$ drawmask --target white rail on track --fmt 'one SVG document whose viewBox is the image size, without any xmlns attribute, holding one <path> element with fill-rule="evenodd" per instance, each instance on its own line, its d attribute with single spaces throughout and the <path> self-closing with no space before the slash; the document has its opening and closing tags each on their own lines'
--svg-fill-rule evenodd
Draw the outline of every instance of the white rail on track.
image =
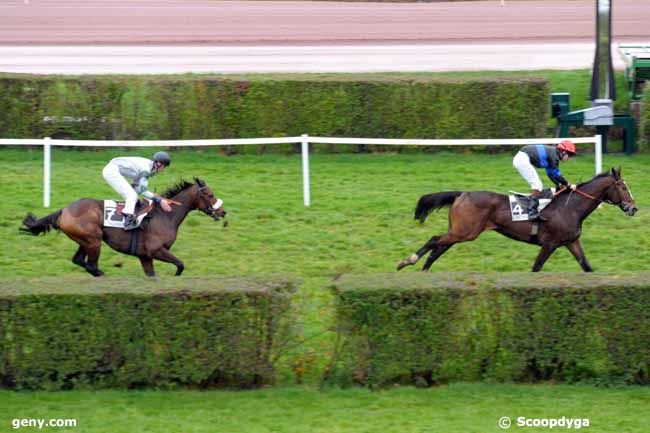
<svg viewBox="0 0 650 433">
<path fill-rule="evenodd" d="M 396 139 L 374 138 L 343 138 L 311 136 L 304 134 L 298 137 L 252 138 L 240 139 L 189 140 L 137 141 L 105 140 L 71 140 L 51 139 L 47 137 L 40 139 L 0 139 L 0 145 L 21 146 L 43 146 L 43 205 L 46 209 L 50 206 L 51 184 L 51 146 L 86 147 L 184 147 L 217 146 L 256 145 L 265 144 L 301 144 L 303 188 L 303 201 L 305 206 L 310 206 L 311 200 L 310 192 L 309 143 L 330 144 L 344 144 L 398 146 L 471 146 L 475 145 L 486 146 L 521 146 L 529 144 L 557 144 L 566 138 L 491 139 Z M 600 135 L 590 137 L 570 138 L 575 144 L 594 144 L 595 164 L 595 174 L 602 172 L 602 140 Z"/>
</svg>

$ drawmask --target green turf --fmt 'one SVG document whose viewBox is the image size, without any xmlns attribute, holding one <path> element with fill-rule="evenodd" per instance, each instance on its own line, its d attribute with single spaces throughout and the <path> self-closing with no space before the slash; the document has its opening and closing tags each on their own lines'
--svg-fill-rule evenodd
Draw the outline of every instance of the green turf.
<svg viewBox="0 0 650 433">
<path fill-rule="evenodd" d="M 77 419 L 77 428 L 49 428 L 42 431 L 95 433 L 170 432 L 196 433 L 201 432 L 254 433 L 281 432 L 302 433 L 306 432 L 341 433 L 354 432 L 493 433 L 508 431 L 525 432 L 568 431 L 562 428 L 553 429 L 512 427 L 508 430 L 498 428 L 499 418 L 506 416 L 516 423 L 517 417 L 589 419 L 589 427 L 581 430 L 594 433 L 645 433 L 650 422 L 650 391 L 646 388 L 602 389 L 580 386 L 455 384 L 431 389 L 399 388 L 374 392 L 362 389 L 316 391 L 305 388 L 288 388 L 233 392 L 155 391 L 106 391 L 102 392 L 26 393 L 0 392 L 0 431 L 12 431 L 11 421 L 18 418 Z M 23 428 L 18 431 L 38 431 L 38 428 Z"/>
<path fill-rule="evenodd" d="M 301 283 L 296 300 L 304 321 L 304 341 L 282 368 L 281 383 L 294 384 L 300 370 L 302 382 L 316 384 L 332 350 L 330 281 L 340 273 L 392 272 L 398 260 L 413 252 L 432 235 L 446 230 L 446 210 L 432 214 L 424 225 L 414 222 L 412 212 L 419 195 L 442 190 L 525 190 L 527 186 L 511 166 L 511 153 L 490 156 L 470 153 L 313 155 L 311 159 L 312 206 L 306 209 L 302 203 L 300 155 L 247 155 L 226 157 L 211 149 L 196 151 L 174 151 L 172 168 L 150 182 L 159 192 L 182 177 L 200 176 L 224 199 L 230 225 L 226 228 L 197 212 L 185 221 L 172 251 L 186 263 L 185 276 L 283 274 L 300 278 Z M 0 393 L 0 431 L 10 431 L 10 417 L 78 417 L 86 427 L 68 431 L 98 432 L 299 431 L 350 431 L 497 432 L 496 420 L 503 415 L 592 417 L 591 432 L 646 432 L 648 389 L 604 390 L 589 387 L 480 385 L 476 384 L 428 390 L 402 389 L 377 393 L 358 390 L 318 392 L 281 388 L 250 393 L 212 392 L 208 393 L 116 392 L 44 394 Z M 70 262 L 76 245 L 60 233 L 36 238 L 17 234 L 21 219 L 29 210 L 41 217 L 80 197 L 115 198 L 101 176 L 101 168 L 111 157 L 126 154 L 148 155 L 149 150 L 78 151 L 57 149 L 53 151 L 52 209 L 42 209 L 42 150 L 0 149 L 0 184 L 4 193 L 0 204 L 0 268 L 5 276 L 85 276 L 84 272 Z M 597 272 L 650 270 L 646 252 L 650 246 L 650 214 L 645 204 L 650 200 L 649 155 L 605 155 L 605 167 L 620 166 L 640 209 L 632 219 L 610 205 L 598 210 L 585 222 L 582 239 L 586 255 Z M 502 272 L 530 270 L 538 248 L 487 232 L 473 242 L 456 246 L 432 266 L 432 271 L 471 271 Z M 108 278 L 142 274 L 138 260 L 103 249 L 100 264 Z M 562 165 L 563 174 L 572 182 L 589 180 L 594 173 L 593 157 L 585 155 Z M 567 250 L 559 250 L 546 264 L 544 272 L 579 272 L 579 267 Z M 156 264 L 161 279 L 173 279 L 173 265 Z"/>
<path fill-rule="evenodd" d="M 152 187 L 160 191 L 182 177 L 200 176 L 225 200 L 229 224 L 227 228 L 198 212 L 192 213 L 181 227 L 173 252 L 186 263 L 186 276 L 286 273 L 308 278 L 329 277 L 337 274 L 392 271 L 397 261 L 421 246 L 431 235 L 446 231 L 446 210 L 432 214 L 423 226 L 413 221 L 413 209 L 420 194 L 448 190 L 526 190 L 527 186 L 512 167 L 510 153 L 491 156 L 461 153 L 356 155 L 313 155 L 311 159 L 312 206 L 306 209 L 302 203 L 300 155 L 256 155 L 225 157 L 212 150 L 196 151 L 176 151 L 171 169 L 151 181 Z M 80 197 L 110 198 L 116 195 L 101 177 L 101 168 L 113 156 L 120 154 L 146 154 L 146 151 L 72 151 L 57 149 L 53 151 L 52 207 L 48 211 L 42 208 L 42 155 L 40 150 L 29 151 L 2 149 L 0 153 L 0 183 L 3 187 L 3 198 L 0 202 L 0 240 L 4 248 L 0 265 L 7 272 L 18 276 L 78 274 L 84 272 L 69 261 L 77 246 L 64 235 L 53 233 L 37 238 L 17 234 L 21 219 L 29 210 L 40 216 L 60 208 Z M 582 239 L 587 257 L 597 271 L 650 270 L 650 263 L 639 251 L 647 250 L 650 242 L 647 207 L 650 179 L 645 172 L 650 156 L 605 155 L 604 167 L 620 165 L 640 208 L 636 217 L 628 218 L 616 207 L 604 206 L 585 221 Z M 432 266 L 432 271 L 519 271 L 531 268 L 538 247 L 512 241 L 494 233 L 485 233 L 475 241 L 455 246 Z M 141 271 L 138 260 L 103 248 L 100 265 L 109 276 L 139 275 Z M 563 172 L 570 181 L 589 180 L 594 174 L 593 157 L 582 156 L 562 165 Z M 545 271 L 578 271 L 579 267 L 566 250 L 560 250 L 546 263 Z M 156 268 L 162 276 L 173 275 L 174 266 L 160 263 Z"/>
</svg>

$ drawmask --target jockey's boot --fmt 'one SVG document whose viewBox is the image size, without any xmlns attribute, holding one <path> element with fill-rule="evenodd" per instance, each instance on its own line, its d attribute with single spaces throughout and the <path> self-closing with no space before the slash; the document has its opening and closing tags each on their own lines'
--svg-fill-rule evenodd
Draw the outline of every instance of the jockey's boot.
<svg viewBox="0 0 650 433">
<path fill-rule="evenodd" d="M 137 228 L 138 228 L 137 219 L 134 214 L 123 214 L 124 216 L 124 230 L 127 231 L 133 230 Z"/>
<path fill-rule="evenodd" d="M 538 190 L 532 190 L 531 194 L 529 198 L 529 205 L 527 210 L 528 214 L 529 220 L 537 220 L 546 221 L 546 218 L 542 217 L 539 212 L 538 208 L 539 204 L 539 198 L 542 192 Z"/>
</svg>

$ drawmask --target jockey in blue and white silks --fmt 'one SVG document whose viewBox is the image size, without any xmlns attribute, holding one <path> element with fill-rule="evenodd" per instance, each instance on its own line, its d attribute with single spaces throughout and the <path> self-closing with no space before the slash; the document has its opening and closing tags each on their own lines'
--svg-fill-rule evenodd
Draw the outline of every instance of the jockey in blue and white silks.
<svg viewBox="0 0 650 433">
<path fill-rule="evenodd" d="M 135 208 L 139 194 L 160 204 L 163 209 L 168 212 L 172 210 L 169 203 L 163 198 L 157 196 L 152 192 L 148 190 L 148 179 L 157 173 L 162 171 L 171 164 L 171 160 L 169 156 L 166 152 L 157 152 L 152 160 L 140 157 L 118 157 L 111 160 L 104 168 L 102 173 L 104 178 L 113 189 L 124 198 L 125 202 L 123 212 L 124 218 L 124 230 L 131 230 L 137 227 L 136 217 L 134 216 Z M 133 182 L 131 184 L 125 179 L 129 179 Z"/>
<path fill-rule="evenodd" d="M 544 168 L 550 180 L 558 186 L 564 186 L 575 190 L 575 185 L 568 182 L 560 172 L 559 165 L 561 161 L 568 161 L 569 157 L 576 154 L 575 146 L 570 140 L 565 140 L 556 146 L 538 145 L 527 145 L 520 149 L 513 159 L 513 165 L 525 180 L 529 183 L 531 190 L 531 196 L 530 205 L 528 210 L 530 219 L 534 219 L 539 216 L 537 208 L 539 203 L 539 197 L 543 188 L 542 182 L 534 167 Z"/>
</svg>

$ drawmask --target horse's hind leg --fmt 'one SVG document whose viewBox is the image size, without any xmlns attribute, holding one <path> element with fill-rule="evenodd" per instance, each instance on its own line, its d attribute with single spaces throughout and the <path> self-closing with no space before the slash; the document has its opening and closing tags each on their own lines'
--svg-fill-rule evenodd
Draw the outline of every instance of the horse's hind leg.
<svg viewBox="0 0 650 433">
<path fill-rule="evenodd" d="M 98 267 L 98 262 L 100 254 L 101 244 L 101 239 L 97 239 L 90 242 L 87 248 L 87 257 L 86 270 L 95 277 L 99 277 L 105 275 Z"/>
<path fill-rule="evenodd" d="M 397 266 L 397 272 L 407 266 L 413 265 L 424 255 L 435 247 L 438 240 L 442 236 L 433 236 L 430 240 L 425 243 L 417 252 L 411 255 L 405 259 L 399 262 Z"/>
<path fill-rule="evenodd" d="M 85 249 L 80 245 L 77 251 L 73 257 L 72 260 L 73 263 L 85 269 L 86 269 L 86 256 L 87 254 Z"/>
<path fill-rule="evenodd" d="M 484 230 L 494 228 L 488 225 L 488 220 L 490 213 L 490 209 L 488 206 L 478 207 L 469 200 L 461 197 L 454 204 L 450 210 L 448 218 L 450 223 L 448 233 L 441 236 L 434 236 L 419 250 L 398 264 L 397 270 L 416 263 L 428 250 L 433 250 L 430 256 L 424 266 L 423 270 L 427 270 L 436 259 L 456 243 L 470 241 L 476 239 Z"/>
<path fill-rule="evenodd" d="M 434 262 L 452 246 L 456 243 L 470 241 L 476 239 L 485 228 L 487 223 L 483 222 L 480 224 L 476 224 L 472 226 L 460 228 L 461 224 L 452 224 L 448 233 L 441 236 L 434 236 L 421 248 L 415 253 L 398 263 L 397 269 L 398 271 L 407 266 L 414 264 L 431 249 L 432 251 L 425 264 L 422 270 L 425 271 L 429 269 Z"/>
<path fill-rule="evenodd" d="M 422 269 L 422 273 L 428 271 L 434 262 L 454 244 L 450 244 L 448 245 L 440 245 L 433 249 L 426 261 Z"/>
</svg>

